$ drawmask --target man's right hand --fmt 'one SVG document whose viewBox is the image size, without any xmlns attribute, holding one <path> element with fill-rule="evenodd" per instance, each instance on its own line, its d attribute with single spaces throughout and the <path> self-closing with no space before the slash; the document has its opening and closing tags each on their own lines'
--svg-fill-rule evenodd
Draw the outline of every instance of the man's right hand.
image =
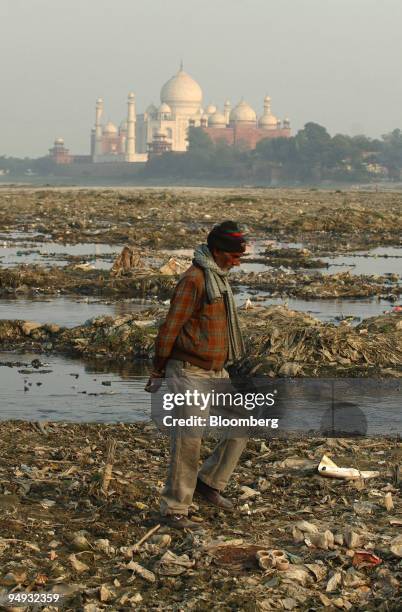
<svg viewBox="0 0 402 612">
<path fill-rule="evenodd" d="M 163 381 L 163 374 L 159 372 L 152 372 L 146 385 L 144 389 L 146 391 L 150 393 L 154 393 L 157 392 L 162 385 Z"/>
</svg>

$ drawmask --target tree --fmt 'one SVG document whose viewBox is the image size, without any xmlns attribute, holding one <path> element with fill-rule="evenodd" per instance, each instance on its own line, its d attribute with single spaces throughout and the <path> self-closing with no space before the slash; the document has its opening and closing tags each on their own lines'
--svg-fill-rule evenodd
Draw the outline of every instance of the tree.
<svg viewBox="0 0 402 612">
<path fill-rule="evenodd" d="M 191 152 L 197 150 L 201 150 L 213 152 L 214 148 L 214 144 L 208 134 L 198 127 L 189 127 L 188 132 L 188 140 L 189 146 L 188 150 Z"/>
<path fill-rule="evenodd" d="M 381 159 L 383 163 L 387 168 L 390 178 L 394 180 L 400 180 L 401 176 L 402 162 L 402 133 L 400 129 L 396 129 L 389 133 L 382 136 L 384 145 Z"/>
</svg>

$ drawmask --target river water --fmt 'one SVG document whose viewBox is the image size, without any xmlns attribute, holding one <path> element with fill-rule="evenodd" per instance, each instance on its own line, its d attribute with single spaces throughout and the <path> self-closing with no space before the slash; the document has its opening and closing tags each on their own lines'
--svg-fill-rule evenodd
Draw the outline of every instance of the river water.
<svg viewBox="0 0 402 612">
<path fill-rule="evenodd" d="M 80 360 L 58 356 L 39 356 L 42 365 L 36 369 L 31 365 L 31 361 L 39 357 L 35 354 L 8 352 L 1 352 L 0 357 L 0 419 L 53 420 L 92 422 L 132 422 L 149 418 L 150 410 L 150 396 L 144 390 L 148 370 L 144 365 L 125 364 L 121 366 L 111 363 L 84 362 Z M 2 364 L 20 362 L 21 365 L 12 367 Z"/>
<path fill-rule="evenodd" d="M 40 358 L 44 365 L 36 369 L 29 364 L 37 355 L 2 352 L 0 356 L 0 419 L 56 420 L 84 422 L 129 422 L 149 418 L 151 406 L 150 396 L 143 389 L 148 374 L 148 365 L 128 364 L 121 366 L 111 363 L 88 362 L 52 355 Z M 43 323 L 55 323 L 61 326 L 71 327 L 82 324 L 93 317 L 107 315 L 115 317 L 139 311 L 150 306 L 153 302 L 128 299 L 117 302 L 109 302 L 88 298 L 59 297 L 50 299 L 0 299 L 0 319 L 34 320 Z M 123 245 L 94 244 L 64 245 L 51 242 L 25 241 L 34 236 L 22 233 L 14 236 L 18 243 L 8 241 L 5 235 L 0 236 L 0 266 L 11 267 L 24 263 L 39 263 L 43 265 L 65 265 L 68 261 L 63 255 L 79 256 L 99 269 L 108 269 Z M 391 308 L 390 303 L 376 298 L 353 300 L 303 300 L 296 298 L 272 298 L 260 291 L 258 296 L 267 298 L 260 302 L 261 305 L 280 304 L 308 313 L 321 320 L 334 322 L 346 316 L 355 317 L 354 323 L 364 318 L 378 315 Z M 323 259 L 330 267 L 320 270 L 326 274 L 348 270 L 355 274 L 370 274 L 401 273 L 402 248 L 377 248 L 367 253 L 356 253 Z M 399 431 L 400 395 L 396 398 L 394 390 L 368 405 L 369 427 L 368 433 L 386 433 Z M 244 287 L 234 296 L 239 306 L 255 295 Z M 241 266 L 247 272 L 268 270 L 263 263 L 245 263 Z M 166 252 L 166 255 L 191 258 L 193 250 L 180 249 Z M 261 256 L 265 244 L 255 242 L 252 256 Z M 302 248 L 302 243 L 278 243 L 279 247 Z M 18 361 L 23 365 L 11 367 L 5 363 Z M 381 419 L 374 418 L 381 402 Z M 305 414 L 300 406 L 295 404 L 298 414 Z M 311 413 L 308 417 L 317 420 L 318 416 Z"/>
<path fill-rule="evenodd" d="M 86 362 L 65 357 L 40 355 L 40 365 L 34 361 L 39 356 L 26 353 L 22 354 L 2 352 L 0 356 L 0 420 L 17 419 L 36 421 L 56 421 L 112 423 L 119 422 L 129 423 L 148 419 L 156 412 L 151 409 L 152 396 L 144 391 L 148 370 L 145 365 Z M 272 416 L 279 416 L 280 429 L 279 434 L 287 431 L 310 435 L 312 431 L 319 432 L 332 427 L 333 434 L 340 428 L 345 432 L 357 431 L 361 434 L 402 435 L 401 386 L 400 381 L 348 380 L 309 380 L 297 379 L 293 381 L 256 379 L 255 384 L 260 392 L 268 385 L 277 387 L 279 396 L 284 398 L 278 409 L 272 409 Z"/>
</svg>

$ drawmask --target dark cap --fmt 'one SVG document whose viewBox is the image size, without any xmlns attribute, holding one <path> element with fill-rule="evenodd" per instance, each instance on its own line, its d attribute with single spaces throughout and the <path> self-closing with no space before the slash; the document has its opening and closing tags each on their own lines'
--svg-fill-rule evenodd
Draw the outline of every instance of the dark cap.
<svg viewBox="0 0 402 612">
<path fill-rule="evenodd" d="M 238 224 L 233 221 L 225 221 L 220 224 L 215 226 L 209 234 L 207 238 L 207 243 L 210 250 L 217 249 L 227 252 L 245 252 L 246 248 L 246 239 L 245 234 Z"/>
</svg>

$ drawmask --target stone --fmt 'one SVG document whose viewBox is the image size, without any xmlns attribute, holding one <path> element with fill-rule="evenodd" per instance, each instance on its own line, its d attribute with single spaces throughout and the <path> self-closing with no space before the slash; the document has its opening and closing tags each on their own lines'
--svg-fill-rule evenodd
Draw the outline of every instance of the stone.
<svg viewBox="0 0 402 612">
<path fill-rule="evenodd" d="M 361 536 L 352 530 L 350 529 L 346 529 L 344 533 L 344 537 L 345 545 L 350 549 L 359 548 L 362 544 L 362 540 Z"/>
<path fill-rule="evenodd" d="M 22 325 L 21 327 L 22 331 L 25 335 L 30 335 L 32 331 L 42 327 L 42 324 L 37 322 L 31 321 L 25 321 Z"/>
<path fill-rule="evenodd" d="M 334 537 L 331 531 L 327 530 L 325 532 L 315 533 L 309 534 L 308 538 L 306 538 L 313 546 L 320 549 L 327 550 L 333 547 L 334 543 Z"/>
<path fill-rule="evenodd" d="M 390 549 L 393 554 L 398 557 L 402 557 L 402 535 L 399 535 L 391 541 Z"/>
</svg>

